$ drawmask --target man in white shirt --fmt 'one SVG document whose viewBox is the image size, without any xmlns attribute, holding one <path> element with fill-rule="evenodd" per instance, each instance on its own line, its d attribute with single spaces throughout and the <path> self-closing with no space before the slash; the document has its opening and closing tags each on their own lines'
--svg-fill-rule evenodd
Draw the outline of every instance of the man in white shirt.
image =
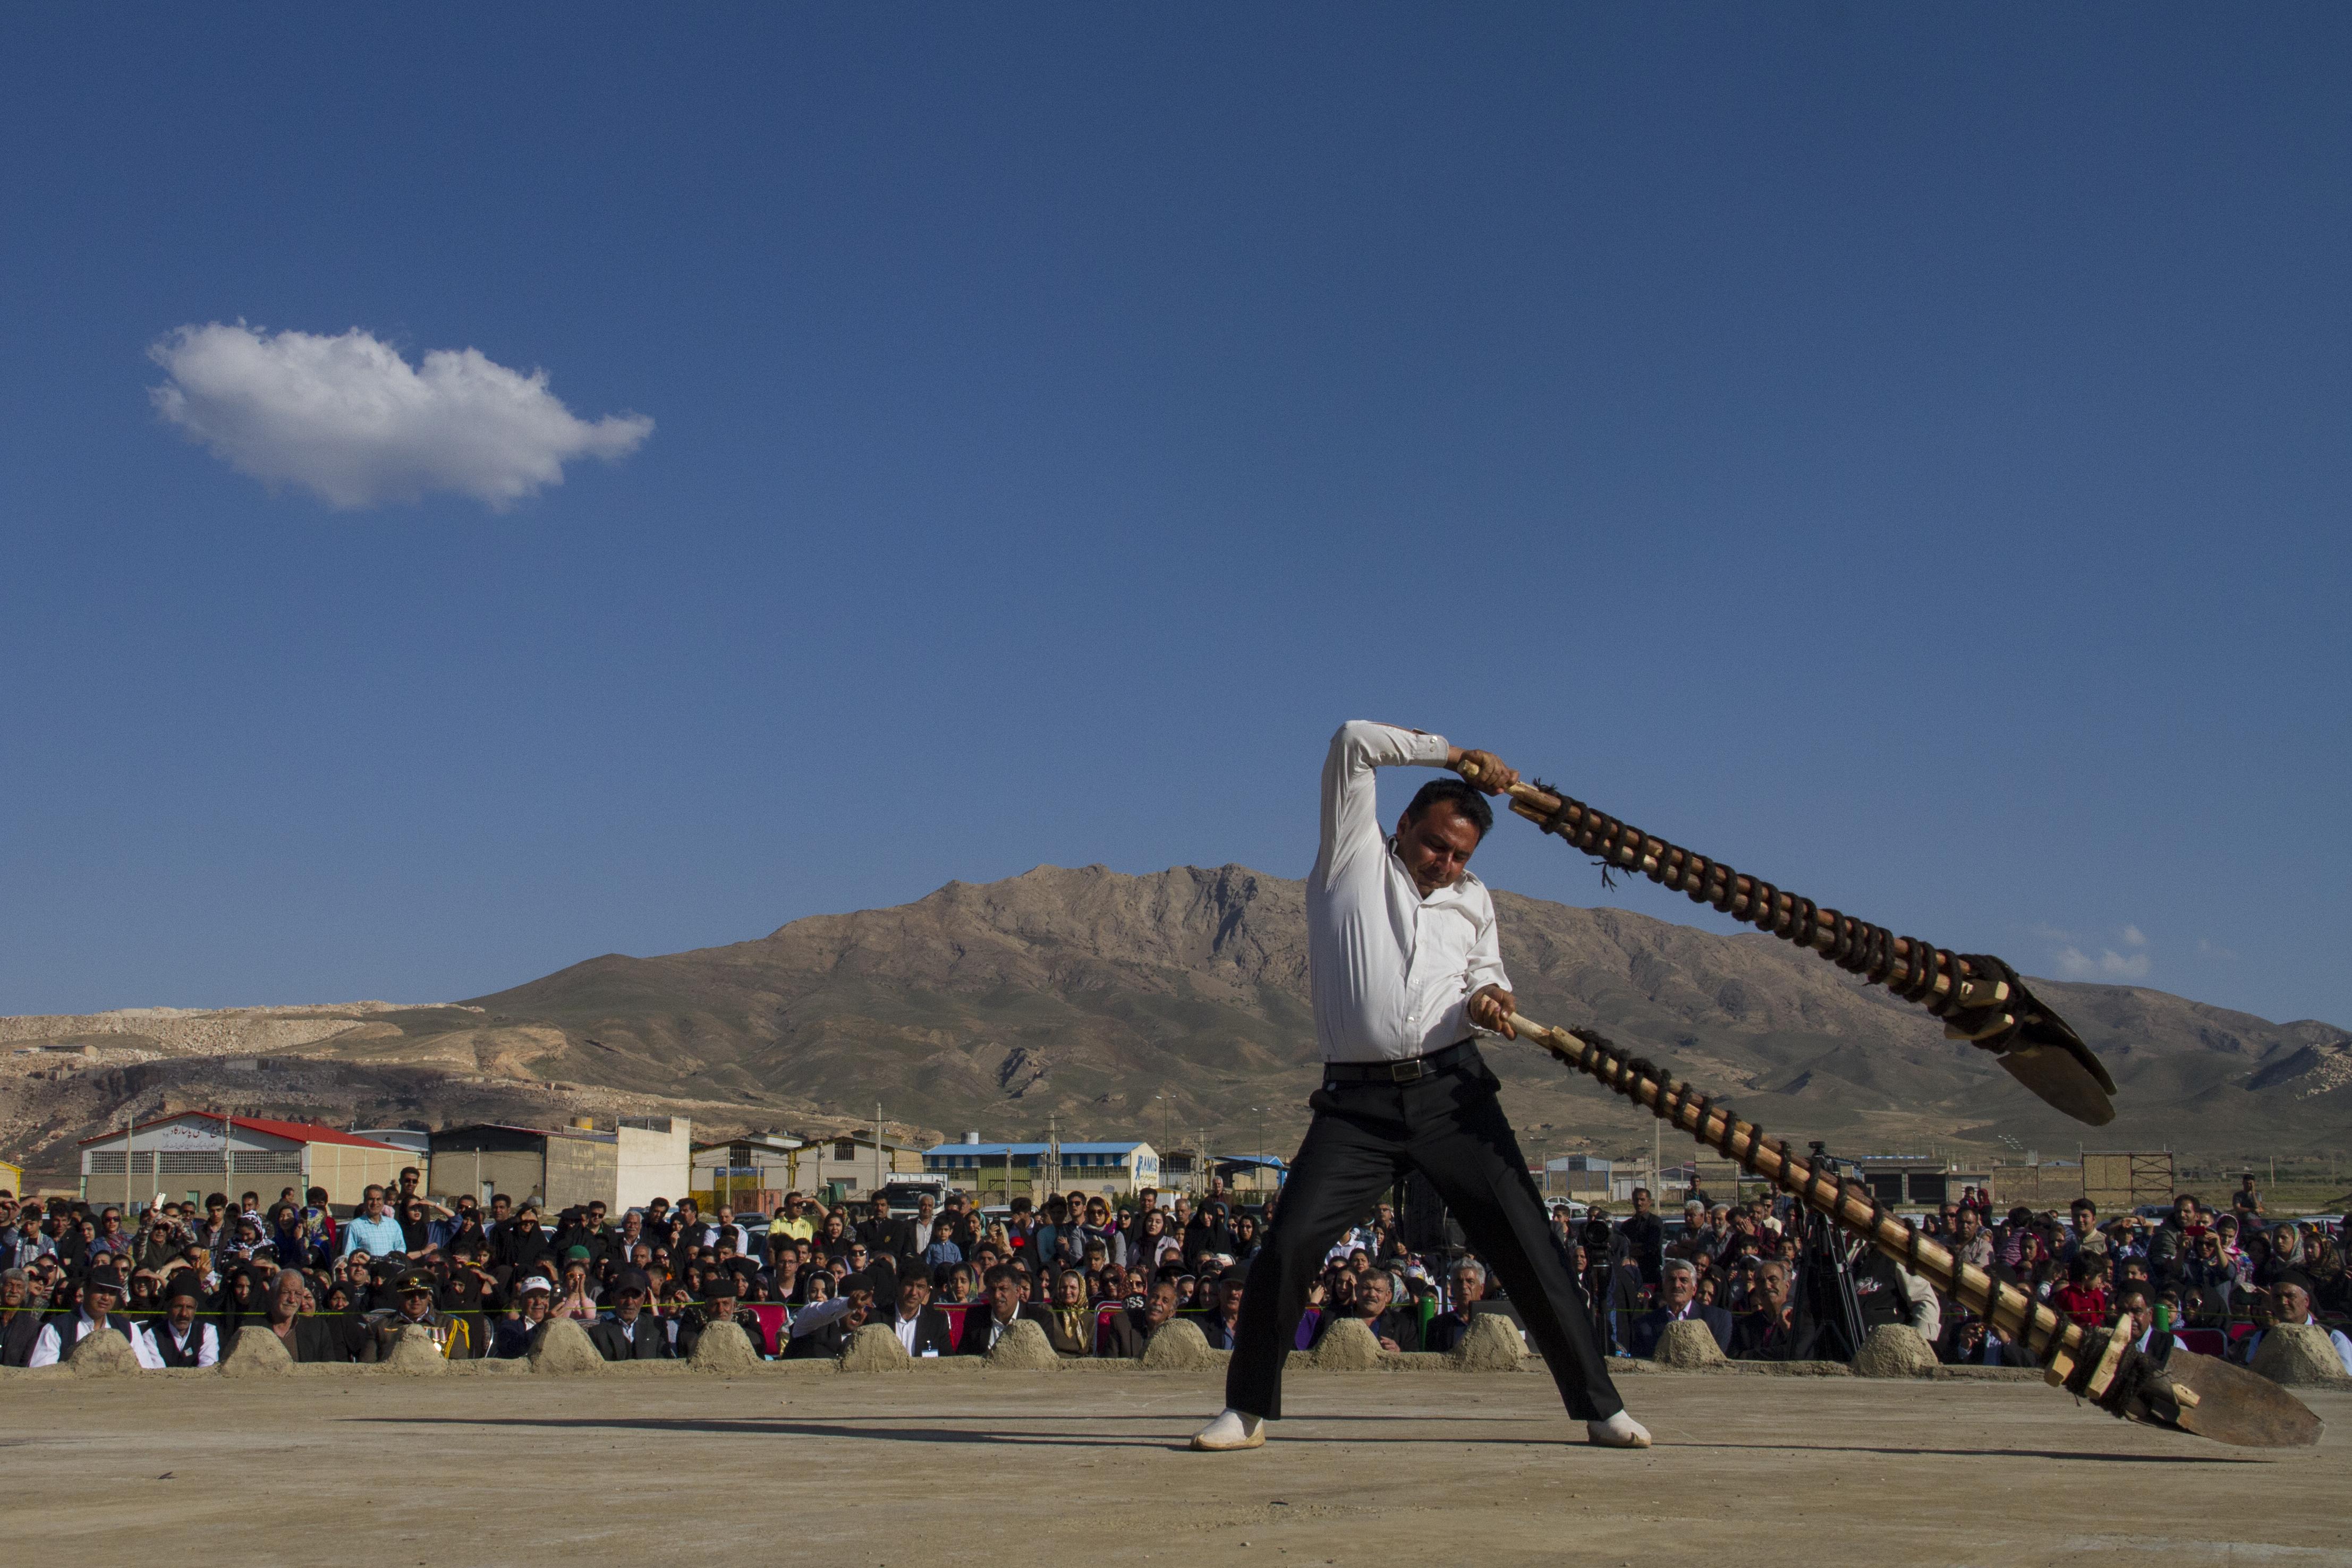
<svg viewBox="0 0 2352 1568">
<path fill-rule="evenodd" d="M 201 1368 L 215 1366 L 219 1360 L 219 1336 L 215 1325 L 196 1321 L 205 1298 L 199 1277 L 193 1270 L 178 1270 L 164 1289 L 165 1313 L 149 1331 L 133 1331 L 134 1344 L 143 1332 L 162 1365 L 165 1367 Z"/>
<path fill-rule="evenodd" d="M 1481 1032 L 1511 1036 L 1516 1002 L 1501 961 L 1492 898 L 1466 866 L 1494 819 L 1481 794 L 1502 794 L 1518 775 L 1491 754 L 1454 747 L 1440 736 L 1356 720 L 1333 737 L 1322 776 L 1320 850 L 1307 886 L 1311 991 L 1324 1076 L 1309 1103 L 1316 1112 L 1247 1281 L 1223 1413 L 1192 1439 L 1195 1449 L 1220 1451 L 1261 1446 L 1264 1420 L 1280 1418 L 1280 1373 L 1324 1254 L 1410 1168 L 1427 1177 L 1462 1225 L 1473 1251 L 1496 1270 L 1573 1416 L 1585 1421 L 1592 1443 L 1617 1448 L 1648 1447 L 1649 1434 L 1628 1416 L 1611 1381 L 1584 1305 L 1474 1040 Z M 1381 831 L 1373 778 L 1378 768 L 1410 765 L 1454 768 L 1475 763 L 1477 785 L 1443 779 L 1423 786 L 1387 835 Z"/>
<path fill-rule="evenodd" d="M 61 1335 L 59 1323 L 45 1324 L 26 1364 L 29 1369 L 56 1365 L 84 1338 L 94 1333 L 115 1333 L 129 1341 L 141 1368 L 155 1370 L 163 1366 L 153 1345 L 144 1333 L 110 1315 L 124 1291 L 121 1281 L 112 1275 L 97 1270 L 84 1285 L 79 1306 L 63 1326 L 66 1333 Z"/>
<path fill-rule="evenodd" d="M 2316 1326 L 2313 1312 L 2312 1281 L 2301 1271 L 2283 1273 L 2272 1289 L 2276 1326 Z M 2326 1330 L 2328 1340 L 2347 1376 L 2352 1376 L 2352 1339 L 2338 1330 Z M 2260 1331 L 2247 1337 L 2243 1350 L 2244 1361 L 2250 1365 L 2254 1359 L 2265 1333 Z"/>
</svg>

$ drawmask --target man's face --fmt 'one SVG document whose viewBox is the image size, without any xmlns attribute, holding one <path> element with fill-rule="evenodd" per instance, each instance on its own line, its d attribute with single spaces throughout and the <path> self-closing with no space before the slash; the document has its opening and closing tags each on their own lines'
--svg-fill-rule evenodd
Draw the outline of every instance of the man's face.
<svg viewBox="0 0 2352 1568">
<path fill-rule="evenodd" d="M 851 1304 L 846 1316 L 846 1322 L 852 1328 L 866 1322 L 871 1314 L 873 1297 L 870 1289 L 860 1287 L 850 1290 L 846 1294 Z"/>
<path fill-rule="evenodd" d="M 418 1290 L 404 1291 L 400 1296 L 400 1310 L 404 1315 L 412 1321 L 419 1321 L 431 1311 L 432 1298 L 430 1291 Z"/>
<path fill-rule="evenodd" d="M 730 1207 L 722 1206 L 717 1210 L 717 1223 L 722 1226 L 731 1225 L 733 1221 L 733 1212 Z"/>
<path fill-rule="evenodd" d="M 2144 1293 L 2134 1293 L 2126 1299 L 2123 1308 L 2129 1312 L 2132 1322 L 2131 1333 L 2136 1337 L 2150 1331 L 2154 1324 L 2154 1309 Z"/>
<path fill-rule="evenodd" d="M 2302 1324 L 2310 1321 L 2311 1297 L 2300 1285 L 2282 1281 L 2273 1289 L 2273 1302 L 2278 1320 L 2282 1324 Z"/>
<path fill-rule="evenodd" d="M 1452 1278 L 1456 1302 L 1467 1304 L 1483 1299 L 1485 1281 L 1482 1274 L 1467 1269 L 1457 1269 Z"/>
<path fill-rule="evenodd" d="M 1671 1310 L 1679 1311 L 1694 1300 L 1696 1293 L 1696 1278 L 1689 1270 L 1669 1270 L 1661 1276 L 1661 1288 L 1664 1304 Z"/>
<path fill-rule="evenodd" d="M 931 1294 L 930 1286 L 927 1281 L 911 1278 L 901 1286 L 898 1298 L 898 1309 L 901 1315 L 910 1319 L 919 1314 L 929 1302 Z"/>
<path fill-rule="evenodd" d="M 1015 1317 L 1022 1300 L 1021 1285 L 1017 1278 L 1007 1277 L 997 1280 L 987 1286 L 992 1311 L 1000 1322 L 1010 1322 Z"/>
<path fill-rule="evenodd" d="M 601 1203 L 591 1204 L 589 1214 L 589 1222 L 592 1227 L 600 1228 L 606 1223 L 607 1210 L 604 1205 Z"/>
<path fill-rule="evenodd" d="M 364 1196 L 364 1206 L 366 1216 L 372 1219 L 381 1219 L 384 1212 L 384 1197 L 379 1190 L 371 1190 Z"/>
<path fill-rule="evenodd" d="M 1973 1239 L 1979 1228 L 1979 1223 L 1976 1211 L 1972 1208 L 1963 1208 L 1959 1213 L 1957 1223 L 1957 1234 L 1964 1241 Z"/>
<path fill-rule="evenodd" d="M 634 1322 L 643 1309 L 645 1299 L 644 1292 L 634 1288 L 625 1287 L 616 1292 L 614 1300 L 615 1315 L 623 1323 Z"/>
<path fill-rule="evenodd" d="M 299 1283 L 299 1276 L 289 1272 L 279 1276 L 280 1283 L 269 1298 L 268 1318 L 272 1322 L 280 1323 L 291 1321 L 300 1313 L 310 1310 L 310 1301 L 308 1291 Z"/>
<path fill-rule="evenodd" d="M 1360 1315 L 1366 1318 L 1376 1318 L 1388 1309 L 1391 1299 L 1391 1291 L 1388 1275 L 1376 1272 L 1364 1276 L 1358 1288 L 1358 1306 Z"/>
<path fill-rule="evenodd" d="M 1424 898 L 1458 882 L 1478 845 L 1480 837 L 1476 825 L 1460 813 L 1452 801 L 1433 802 L 1417 821 L 1408 814 L 1399 819 L 1395 840 L 1398 855 Z"/>
<path fill-rule="evenodd" d="M 1757 1288 L 1769 1312 L 1777 1316 L 1787 1309 L 1790 1292 L 1790 1278 L 1785 1269 L 1775 1266 L 1767 1268 L 1759 1272 L 1757 1281 Z"/>
<path fill-rule="evenodd" d="M 2184 1225 L 2195 1222 L 2198 1212 L 2197 1201 L 2192 1197 L 2183 1195 L 2177 1198 L 2176 1207 L 2176 1216 Z"/>
<path fill-rule="evenodd" d="M 1163 1325 L 1174 1316 L 1177 1309 L 1177 1291 L 1172 1281 L 1162 1281 L 1155 1286 L 1150 1296 L 1145 1311 L 1147 1322 L 1155 1327 Z"/>
<path fill-rule="evenodd" d="M 1652 1204 L 1651 1195 L 1646 1190 L 1636 1190 L 1633 1196 L 1633 1206 L 1635 1216 L 1645 1216 L 1650 1212 Z"/>
<path fill-rule="evenodd" d="M 0 1280 L 0 1309 L 12 1310 L 22 1306 L 29 1295 L 26 1280 L 18 1279 Z"/>
<path fill-rule="evenodd" d="M 194 1320 L 197 1309 L 194 1301 L 184 1295 L 173 1296 L 168 1305 L 166 1315 L 176 1328 L 184 1332 Z"/>
<path fill-rule="evenodd" d="M 535 1324 L 545 1320 L 551 1305 L 550 1294 L 542 1291 L 534 1291 L 525 1293 L 522 1302 L 522 1317 L 528 1322 Z"/>
<path fill-rule="evenodd" d="M 491 1211 L 494 1221 L 502 1221 L 509 1215 L 511 1208 L 510 1200 L 501 1195 L 492 1199 Z"/>
<path fill-rule="evenodd" d="M 110 1288 L 102 1289 L 92 1287 L 84 1293 L 84 1303 L 89 1315 L 95 1319 L 105 1317 L 121 1299 L 119 1292 Z"/>
</svg>

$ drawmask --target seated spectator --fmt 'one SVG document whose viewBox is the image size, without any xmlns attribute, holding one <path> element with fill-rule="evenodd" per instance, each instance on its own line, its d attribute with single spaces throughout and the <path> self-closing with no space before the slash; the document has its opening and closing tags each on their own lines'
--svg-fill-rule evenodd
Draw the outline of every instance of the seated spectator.
<svg viewBox="0 0 2352 1568">
<path fill-rule="evenodd" d="M 942 1215 L 932 1225 L 929 1241 L 923 1254 L 926 1264 L 934 1270 L 963 1262 L 963 1251 L 954 1239 L 955 1222 L 953 1216 Z"/>
<path fill-rule="evenodd" d="M 953 1354 L 953 1330 L 947 1314 L 930 1304 L 931 1287 L 929 1281 L 919 1271 L 910 1270 L 899 1280 L 893 1328 L 910 1356 L 920 1358 Z"/>
<path fill-rule="evenodd" d="M 989 1270 L 985 1277 L 987 1310 L 967 1312 L 957 1354 L 983 1355 L 992 1349 L 1013 1322 L 1025 1318 L 1043 1326 L 1048 1314 L 1042 1307 L 1024 1304 L 1025 1275 L 1009 1264 L 1000 1264 Z"/>
<path fill-rule="evenodd" d="M 691 1358 L 703 1335 L 719 1323 L 732 1323 L 740 1328 L 755 1348 L 761 1341 L 756 1314 L 740 1313 L 740 1288 L 733 1274 L 721 1269 L 713 1271 L 705 1286 L 700 1307 L 683 1315 L 674 1343 L 675 1354 L 680 1358 Z"/>
<path fill-rule="evenodd" d="M 544 1275 L 534 1273 L 524 1276 L 516 1291 L 514 1310 L 494 1326 L 491 1356 L 499 1359 L 520 1359 L 528 1356 L 540 1326 L 548 1321 L 553 1300 L 553 1285 Z"/>
<path fill-rule="evenodd" d="M 2084 1327 L 2104 1327 L 2109 1320 L 2107 1291 L 2095 1281 L 2091 1258 L 2078 1255 L 2067 1267 L 2066 1282 L 2051 1292 L 2048 1301 L 2053 1310 L 2075 1324 Z"/>
<path fill-rule="evenodd" d="M 1076 1268 L 1068 1268 L 1054 1277 L 1052 1306 L 1042 1322 L 1049 1343 L 1059 1355 L 1075 1358 L 1093 1355 L 1096 1336 L 1096 1313 L 1088 1301 L 1086 1275 Z"/>
<path fill-rule="evenodd" d="M 641 1272 L 633 1270 L 623 1272 L 615 1281 L 612 1315 L 589 1326 L 589 1337 L 605 1361 L 668 1359 L 673 1352 L 660 1322 L 645 1310 L 651 1296 L 651 1281 Z"/>
<path fill-rule="evenodd" d="M 1154 1281 L 1142 1309 L 1126 1308 L 1112 1315 L 1102 1334 L 1102 1355 L 1139 1360 L 1152 1337 L 1176 1316 L 1177 1290 L 1172 1278 Z"/>
<path fill-rule="evenodd" d="M 119 1276 L 100 1269 L 91 1272 L 82 1283 L 79 1301 L 71 1314 L 59 1322 L 46 1323 L 40 1330 L 25 1365 L 35 1368 L 58 1364 L 84 1338 L 94 1333 L 114 1333 L 129 1342 L 142 1368 L 160 1369 L 162 1363 L 148 1337 L 112 1313 L 127 1291 Z"/>
<path fill-rule="evenodd" d="M 550 1315 L 567 1318 L 584 1323 L 595 1322 L 602 1314 L 591 1281 L 591 1255 L 586 1246 L 575 1245 L 566 1249 L 562 1267 L 562 1282 Z"/>
<path fill-rule="evenodd" d="M 1793 1310 L 1791 1273 L 1787 1263 L 1776 1260 L 1763 1263 L 1757 1273 L 1754 1309 L 1736 1321 L 1727 1354 L 1733 1359 L 1768 1361 L 1801 1361 L 1814 1359 L 1817 1331 Z M 1963 1208 L 1964 1219 L 1973 1210 Z"/>
<path fill-rule="evenodd" d="M 841 1280 L 841 1293 L 832 1300 L 795 1315 L 789 1325 L 789 1341 L 783 1354 L 788 1358 L 800 1359 L 837 1357 L 846 1349 L 856 1330 L 867 1321 L 873 1311 L 874 1283 L 868 1276 L 850 1273 Z"/>
<path fill-rule="evenodd" d="M 1694 1321 L 1704 1323 L 1723 1351 L 1729 1353 L 1734 1324 L 1730 1312 L 1699 1302 L 1697 1270 L 1685 1260 L 1669 1259 L 1661 1266 L 1660 1306 L 1633 1319 L 1627 1336 L 1627 1348 L 1634 1357 L 1654 1358 L 1666 1325 L 1675 1322 Z"/>
<path fill-rule="evenodd" d="M 13 1267 L 0 1273 L 0 1367 L 25 1367 L 43 1326 L 43 1312 L 31 1302 L 31 1271 Z"/>
<path fill-rule="evenodd" d="M 1474 1316 L 1474 1307 L 1486 1295 L 1487 1277 L 1483 1264 L 1467 1255 L 1455 1261 L 1452 1276 L 1452 1307 L 1431 1319 L 1423 1336 L 1425 1349 L 1435 1352 L 1451 1352 L 1466 1333 Z"/>
<path fill-rule="evenodd" d="M 2118 1291 L 2114 1301 L 2118 1314 L 2130 1318 L 2134 1349 L 2143 1354 L 2160 1357 L 2170 1349 L 2175 1337 L 2169 1331 L 2158 1331 L 2155 1326 L 2156 1313 L 2147 1291 L 2138 1286 Z"/>
<path fill-rule="evenodd" d="M 470 1354 L 466 1323 L 434 1308 L 438 1290 L 433 1275 L 425 1270 L 411 1270 L 398 1278 L 394 1286 L 398 1307 L 373 1321 L 359 1358 L 365 1363 L 377 1363 L 388 1357 L 397 1336 L 411 1328 L 424 1331 L 446 1360 L 466 1359 Z"/>
<path fill-rule="evenodd" d="M 1374 1270 L 1363 1275 L 1358 1285 L 1357 1319 L 1365 1323 L 1382 1351 L 1392 1353 L 1418 1353 L 1423 1343 L 1419 1316 L 1410 1309 L 1395 1304 L 1392 1277 L 1385 1270 Z"/>
<path fill-rule="evenodd" d="M 2317 1326 L 2313 1314 L 2313 1282 L 2301 1272 L 2291 1271 L 2280 1276 L 2271 1290 L 2273 1326 Z M 2347 1376 L 2352 1376 L 2352 1340 L 2339 1330 L 2326 1330 L 2330 1343 Z M 2243 1360 L 2251 1365 L 2267 1330 L 2248 1334 L 2242 1343 Z"/>
<path fill-rule="evenodd" d="M 338 1320 L 310 1315 L 314 1310 L 312 1294 L 301 1272 L 289 1268 L 279 1274 L 268 1297 L 264 1325 L 279 1337 L 296 1364 L 344 1363 L 353 1359 L 340 1332 Z"/>
<path fill-rule="evenodd" d="M 1214 1284 L 1214 1302 L 1200 1325 L 1212 1349 L 1229 1350 L 1234 1349 L 1238 1329 L 1238 1322 L 1246 1286 L 1247 1270 L 1236 1264 L 1225 1270 Z"/>
<path fill-rule="evenodd" d="M 215 1326 L 197 1321 L 204 1295 L 200 1281 L 192 1270 L 178 1270 L 167 1283 L 163 1293 L 163 1315 L 147 1333 L 163 1367 L 209 1367 L 218 1364 L 222 1348 Z"/>
</svg>

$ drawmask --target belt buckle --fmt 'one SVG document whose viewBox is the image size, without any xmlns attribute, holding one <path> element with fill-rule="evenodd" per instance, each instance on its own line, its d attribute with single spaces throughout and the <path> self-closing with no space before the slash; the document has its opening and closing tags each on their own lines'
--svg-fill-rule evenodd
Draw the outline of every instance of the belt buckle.
<svg viewBox="0 0 2352 1568">
<path fill-rule="evenodd" d="M 1391 1082 L 1399 1084 L 1413 1082 L 1428 1075 L 1428 1071 L 1422 1058 L 1415 1058 L 1389 1064 L 1389 1072 Z"/>
</svg>

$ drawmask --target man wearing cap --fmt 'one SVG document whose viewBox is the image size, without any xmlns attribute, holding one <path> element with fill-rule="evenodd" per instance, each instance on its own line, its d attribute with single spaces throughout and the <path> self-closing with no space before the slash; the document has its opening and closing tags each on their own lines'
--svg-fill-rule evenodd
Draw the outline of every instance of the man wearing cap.
<svg viewBox="0 0 2352 1568">
<path fill-rule="evenodd" d="M 165 1312 L 146 1333 L 152 1347 L 163 1367 L 212 1367 L 219 1362 L 220 1349 L 218 1333 L 213 1324 L 196 1321 L 204 1301 L 201 1283 L 193 1270 L 183 1270 L 174 1273 L 163 1289 Z"/>
<path fill-rule="evenodd" d="M 1650 1435 L 1623 1410 L 1585 1309 L 1476 1043 L 1482 1033 L 1513 1038 L 1517 1004 L 1502 963 L 1492 896 L 1466 867 L 1494 818 L 1481 794 L 1502 794 L 1518 777 L 1498 758 L 1419 731 L 1355 720 L 1333 736 L 1322 774 L 1319 852 L 1306 888 L 1312 1004 L 1324 1072 L 1309 1103 L 1317 1113 L 1293 1162 L 1278 1214 L 1253 1262 L 1222 1412 L 1192 1439 L 1196 1450 L 1224 1451 L 1262 1446 L 1265 1420 L 1279 1418 L 1281 1372 L 1326 1252 L 1409 1169 L 1426 1177 L 1462 1225 L 1472 1248 L 1495 1269 L 1552 1374 L 1570 1416 L 1582 1420 L 1594 1445 L 1646 1448 Z M 1373 783 L 1379 768 L 1407 765 L 1469 769 L 1475 780 L 1436 779 L 1423 787 L 1384 836 Z"/>
<path fill-rule="evenodd" d="M 667 1359 L 672 1354 L 662 1324 L 644 1309 L 651 1294 L 651 1280 L 643 1270 L 625 1270 L 614 1282 L 613 1314 L 588 1328 L 589 1338 L 606 1361 Z"/>
<path fill-rule="evenodd" d="M 417 1269 L 403 1275 L 395 1283 L 399 1307 L 372 1322 L 360 1359 L 366 1363 L 377 1363 L 389 1357 L 397 1336 L 412 1327 L 424 1330 L 446 1359 L 464 1359 L 468 1354 L 468 1335 L 464 1322 L 434 1309 L 436 1285 L 432 1274 Z"/>
<path fill-rule="evenodd" d="M 120 1277 L 101 1270 L 93 1271 L 82 1284 L 80 1302 L 64 1326 L 63 1336 L 58 1322 L 44 1324 L 25 1364 L 29 1369 L 55 1365 L 90 1333 L 110 1332 L 121 1335 L 131 1343 L 139 1365 L 146 1369 L 160 1369 L 162 1364 L 152 1343 L 112 1312 L 125 1292 Z"/>
<path fill-rule="evenodd" d="M 756 1351 L 762 1338 L 756 1314 L 738 1312 L 740 1288 L 735 1275 L 721 1269 L 713 1272 L 706 1282 L 700 1307 L 681 1317 L 675 1348 L 677 1358 L 690 1358 L 704 1333 L 716 1324 L 732 1322 L 742 1329 Z"/>
<path fill-rule="evenodd" d="M 500 1320 L 494 1327 L 490 1355 L 499 1359 L 519 1359 L 528 1355 L 535 1333 L 548 1320 L 554 1292 L 551 1283 L 542 1274 L 533 1273 L 522 1277 L 515 1291 L 516 1314 Z"/>
</svg>

